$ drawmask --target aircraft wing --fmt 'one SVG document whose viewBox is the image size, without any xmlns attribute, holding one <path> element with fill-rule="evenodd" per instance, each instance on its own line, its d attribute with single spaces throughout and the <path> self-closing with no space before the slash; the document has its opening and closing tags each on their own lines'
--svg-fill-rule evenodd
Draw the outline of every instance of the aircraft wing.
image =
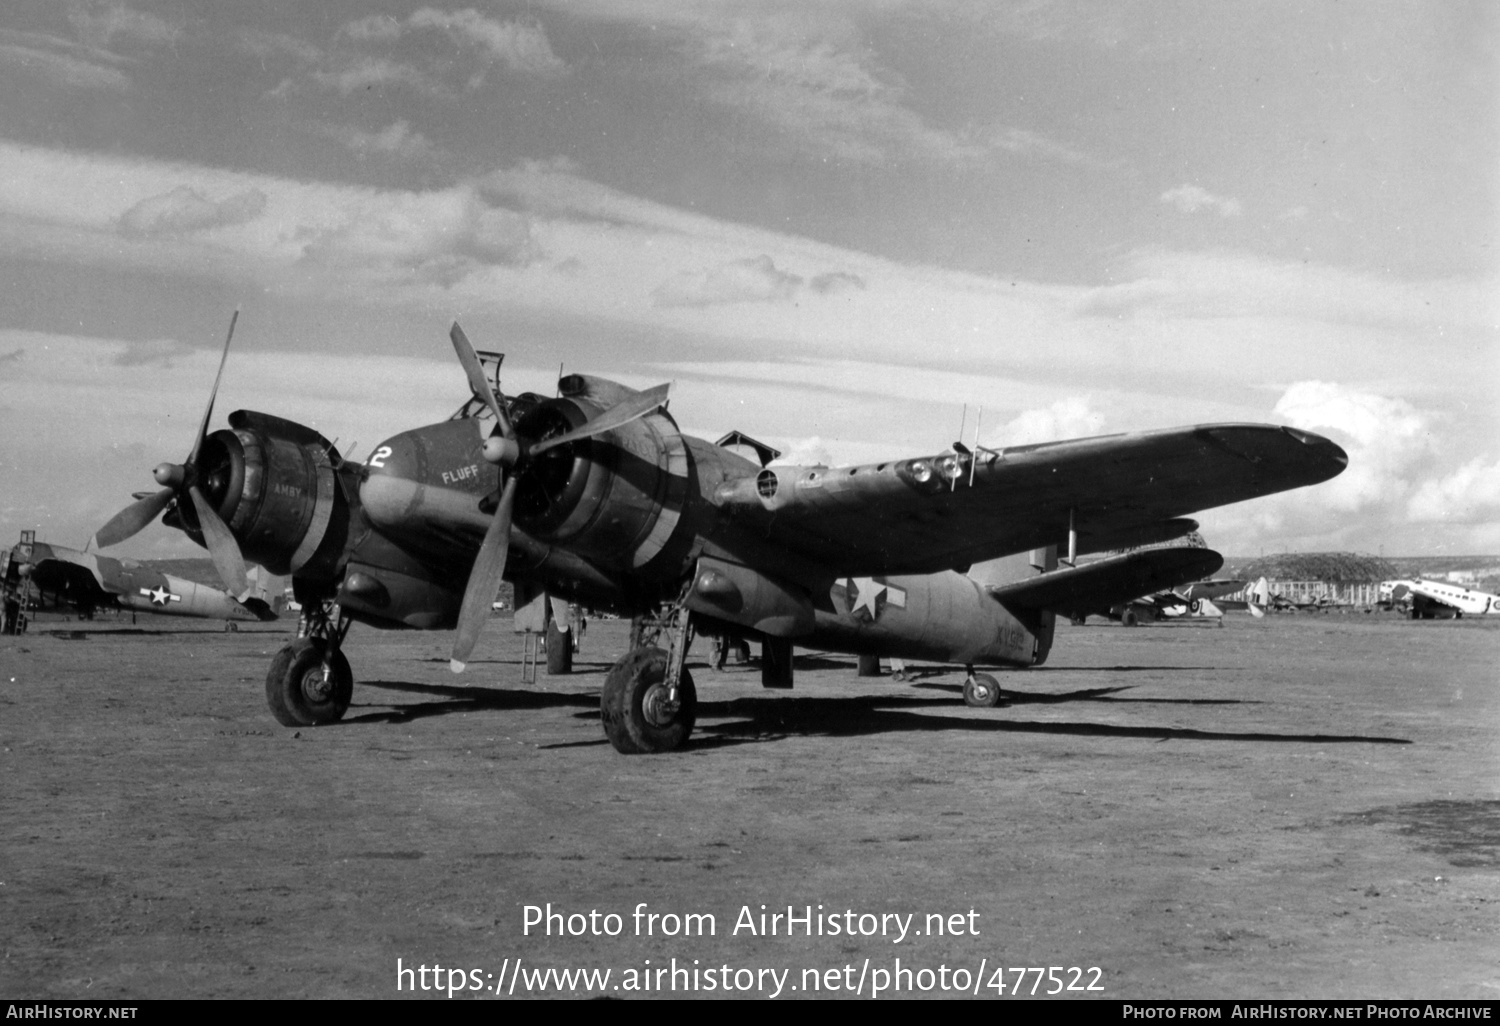
<svg viewBox="0 0 1500 1026">
<path fill-rule="evenodd" d="M 1241 580 L 1208 580 L 1198 581 L 1177 589 L 1176 594 L 1183 600 L 1190 603 L 1193 599 L 1217 599 L 1221 596 L 1244 590 L 1248 582 Z"/>
<path fill-rule="evenodd" d="M 815 564 L 858 575 L 930 573 L 1054 544 L 1066 547 L 1070 524 L 1078 531 L 1078 552 L 1098 551 L 1178 536 L 1193 526 L 1185 514 L 1328 480 L 1344 469 L 1348 456 L 1335 444 L 1321 436 L 1282 426 L 1219 424 L 916 458 L 854 467 L 769 467 L 752 476 L 723 483 L 714 495 L 722 512 Z"/>
<path fill-rule="evenodd" d="M 1169 548 L 1137 551 L 1103 559 L 1074 568 L 1063 568 L 1017 582 L 987 588 L 990 595 L 1011 609 L 1047 610 L 1072 617 L 1097 613 L 1156 590 L 1173 587 L 1183 581 L 1213 573 L 1223 565 L 1223 558 L 1219 553 L 1203 548 Z"/>
<path fill-rule="evenodd" d="M 34 542 L 28 561 L 29 567 L 26 577 L 45 595 L 49 594 L 65 604 L 90 609 L 112 604 L 116 597 L 116 591 L 107 588 L 99 569 L 98 558 L 90 554 Z"/>
</svg>

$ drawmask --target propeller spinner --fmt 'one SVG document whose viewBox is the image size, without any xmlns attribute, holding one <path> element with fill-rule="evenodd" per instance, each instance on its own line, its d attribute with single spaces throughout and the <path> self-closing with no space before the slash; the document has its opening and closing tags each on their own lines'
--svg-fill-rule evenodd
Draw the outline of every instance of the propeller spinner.
<svg viewBox="0 0 1500 1026">
<path fill-rule="evenodd" d="M 484 459 L 503 468 L 503 483 L 499 500 L 472 568 L 461 606 L 449 668 L 455 673 L 462 672 L 488 616 L 506 567 L 518 482 L 532 460 L 553 449 L 618 428 L 655 411 L 666 401 L 669 384 L 663 384 L 624 400 L 571 431 L 533 443 L 518 435 L 507 413 L 505 401 L 485 376 L 480 359 L 459 324 L 455 321 L 449 336 L 474 394 L 484 400 L 494 416 L 496 427 L 484 446 Z"/>
<path fill-rule="evenodd" d="M 191 451 L 183 464 L 161 463 L 152 473 L 162 490 L 148 493 L 121 511 L 96 532 L 91 543 L 98 548 L 109 547 L 133 536 L 157 518 L 175 499 L 179 501 L 186 494 L 195 512 L 211 557 L 219 576 L 229 591 L 242 601 L 250 591 L 244 560 L 234 537 L 199 486 L 204 476 L 200 463 L 208 426 L 239 313 L 237 308 L 231 319 L 216 377 Z"/>
</svg>

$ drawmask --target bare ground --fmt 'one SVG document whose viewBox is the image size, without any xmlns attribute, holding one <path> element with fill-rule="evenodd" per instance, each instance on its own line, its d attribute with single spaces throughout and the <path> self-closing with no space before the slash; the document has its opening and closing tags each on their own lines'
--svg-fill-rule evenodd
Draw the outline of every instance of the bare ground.
<svg viewBox="0 0 1500 1026">
<path fill-rule="evenodd" d="M 848 657 L 803 655 L 792 694 L 762 691 L 755 668 L 715 673 L 695 659 L 700 729 L 682 753 L 622 758 L 602 739 L 596 701 L 604 669 L 624 648 L 624 624 L 592 622 L 574 676 L 521 683 L 519 638 L 497 617 L 464 678 L 447 672 L 448 634 L 352 632 L 347 647 L 358 683 L 349 717 L 336 727 L 295 731 L 277 726 L 264 705 L 263 674 L 289 627 L 279 623 L 227 635 L 211 624 L 142 618 L 140 627 L 49 623 L 0 645 L 0 997 L 396 997 L 397 966 L 473 970 L 491 989 L 507 968 L 611 968 L 609 989 L 648 966 L 789 970 L 782 997 L 806 995 L 810 970 L 840 969 L 839 987 L 882 969 L 963 969 L 988 997 L 995 966 L 1100 969 L 1062 978 L 1113 998 L 1500 998 L 1500 620 L 1414 623 L 1372 616 L 1301 615 L 1203 625 L 1062 627 L 1048 667 L 1001 676 L 1013 700 L 995 711 L 964 707 L 959 669 L 920 666 L 917 684 L 857 678 Z M 915 914 L 907 938 L 735 933 L 740 909 L 767 910 Z M 554 912 L 620 914 L 620 936 L 525 936 L 524 906 L 550 904 Z M 714 936 L 637 936 L 630 913 L 642 902 L 648 912 L 714 914 Z"/>
</svg>

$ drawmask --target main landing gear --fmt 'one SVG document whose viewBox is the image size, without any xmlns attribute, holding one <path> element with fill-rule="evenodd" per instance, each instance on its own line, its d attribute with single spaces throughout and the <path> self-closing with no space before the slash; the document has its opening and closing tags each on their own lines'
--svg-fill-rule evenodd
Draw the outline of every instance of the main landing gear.
<svg viewBox="0 0 1500 1026">
<path fill-rule="evenodd" d="M 331 600 L 304 604 L 296 641 L 282 648 L 274 658 L 267 676 L 266 691 L 269 708 L 278 722 L 289 727 L 323 725 L 341 720 L 352 699 L 353 681 L 351 667 L 340 649 L 351 622 Z"/>
<path fill-rule="evenodd" d="M 990 674 L 975 673 L 971 665 L 963 687 L 963 696 L 966 705 L 976 708 L 993 708 L 1002 702 L 1002 691 L 996 678 Z"/>
<path fill-rule="evenodd" d="M 692 731 L 696 717 L 696 691 L 691 675 L 683 664 L 693 636 L 688 608 L 678 605 L 663 621 L 638 621 L 632 628 L 632 639 L 637 644 L 609 670 L 601 695 L 601 718 L 606 735 L 616 750 L 626 755 L 671 751 L 683 746 Z M 668 643 L 665 651 L 655 643 L 660 639 Z"/>
</svg>

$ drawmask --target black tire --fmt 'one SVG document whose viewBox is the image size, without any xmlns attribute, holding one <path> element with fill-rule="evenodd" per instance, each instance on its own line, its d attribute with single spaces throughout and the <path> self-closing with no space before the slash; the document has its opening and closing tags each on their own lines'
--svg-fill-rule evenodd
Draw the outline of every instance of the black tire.
<svg viewBox="0 0 1500 1026">
<path fill-rule="evenodd" d="M 572 669 L 572 632 L 560 630 L 555 620 L 548 619 L 546 631 L 547 670 L 548 675 L 563 675 L 570 674 Z"/>
<path fill-rule="evenodd" d="M 1139 623 L 1139 618 L 1136 612 L 1133 608 L 1126 608 L 1121 614 L 1120 621 L 1122 626 L 1127 627 L 1136 627 Z"/>
<path fill-rule="evenodd" d="M 963 690 L 965 704 L 974 708 L 992 708 L 998 705 L 1001 699 L 1001 689 L 996 678 L 989 674 L 977 673 L 966 679 Z"/>
<path fill-rule="evenodd" d="M 352 698 L 353 681 L 350 666 L 341 651 L 335 651 L 331 657 L 329 681 L 324 682 L 322 668 L 326 647 L 322 640 L 304 638 L 282 648 L 273 660 L 266 681 L 267 701 L 274 718 L 282 725 L 292 727 L 322 725 L 338 722 L 346 712 Z"/>
<path fill-rule="evenodd" d="M 619 660 L 608 673 L 601 696 L 601 717 L 606 735 L 617 751 L 626 754 L 654 753 L 675 750 L 683 745 L 691 733 L 696 720 L 696 692 L 690 673 L 684 667 L 679 684 L 679 708 L 669 720 L 651 713 L 655 702 L 665 697 L 666 653 L 657 647 L 636 648 Z"/>
</svg>

